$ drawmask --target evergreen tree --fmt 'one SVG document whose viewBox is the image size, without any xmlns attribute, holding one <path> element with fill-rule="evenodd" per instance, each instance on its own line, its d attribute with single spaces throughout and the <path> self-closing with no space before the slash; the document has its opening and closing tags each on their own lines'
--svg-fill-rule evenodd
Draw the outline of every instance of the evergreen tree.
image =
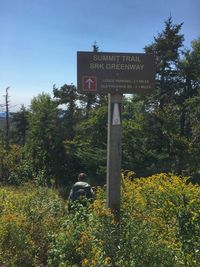
<svg viewBox="0 0 200 267">
<path fill-rule="evenodd" d="M 13 124 L 12 131 L 12 138 L 14 142 L 20 145 L 24 145 L 25 144 L 26 136 L 28 128 L 28 113 L 30 113 L 26 110 L 25 106 L 22 105 L 20 111 L 15 113 L 13 113 L 12 118 L 12 126 Z"/>
<path fill-rule="evenodd" d="M 77 168 L 82 168 L 94 182 L 98 181 L 105 184 L 106 170 L 106 155 L 107 133 L 107 106 L 103 106 L 101 107 L 97 107 L 91 110 L 87 119 L 80 121 L 76 128 L 76 136 L 72 142 L 67 142 L 66 147 L 67 151 L 71 151 L 74 159 L 79 162 L 79 167 L 77 164 Z"/>
<path fill-rule="evenodd" d="M 77 103 L 78 95 L 76 87 L 73 84 L 69 85 L 65 84 L 59 89 L 54 86 L 53 89 L 54 99 L 55 97 L 58 106 L 62 104 L 63 109 L 60 109 L 60 120 L 62 124 L 63 130 L 63 139 L 73 139 L 75 135 L 75 127 L 76 121 L 78 114 Z"/>
<path fill-rule="evenodd" d="M 179 33 L 183 24 L 184 23 L 178 24 L 173 24 L 171 15 L 165 22 L 165 27 L 163 31 L 159 33 L 157 37 L 154 37 L 154 42 L 150 45 L 145 47 L 145 52 L 148 53 L 154 54 L 156 58 L 156 80 L 157 88 L 156 86 L 157 92 L 157 98 L 160 109 L 161 109 L 170 101 L 177 89 L 176 86 L 176 79 L 174 83 L 174 79 L 177 74 L 177 65 L 179 61 L 180 55 L 180 49 L 183 47 L 184 35 Z"/>
<path fill-rule="evenodd" d="M 61 131 L 59 122 L 58 117 L 58 112 L 57 105 L 56 101 L 51 99 L 50 95 L 44 93 L 34 98 L 31 103 L 30 110 L 28 117 L 29 127 L 26 144 L 27 153 L 28 157 L 32 160 L 32 162 L 36 175 L 43 173 L 44 178 L 48 184 L 51 179 L 55 179 L 56 183 L 61 182 L 65 177 L 65 173 L 67 162 L 65 155 L 64 148 L 61 137 Z"/>
<path fill-rule="evenodd" d="M 171 16 L 165 22 L 165 29 L 154 38 L 154 42 L 150 45 L 145 47 L 145 52 L 148 53 L 154 54 L 156 58 L 156 86 L 155 90 L 151 96 L 141 97 L 133 97 L 132 103 L 129 103 L 129 107 L 134 104 L 136 106 L 132 110 L 133 114 L 128 116 L 132 117 L 133 122 L 128 121 L 124 123 L 130 126 L 124 129 L 128 131 L 129 138 L 125 138 L 125 157 L 128 162 L 134 163 L 136 169 L 139 173 L 139 175 L 148 175 L 157 172 L 163 171 L 167 172 L 172 171 L 180 171 L 182 165 L 180 162 L 182 152 L 187 150 L 187 143 L 184 138 L 180 139 L 180 112 L 175 100 L 179 89 L 178 76 L 178 67 L 181 49 L 183 45 L 184 36 L 180 32 L 182 24 L 173 24 Z M 135 139 L 131 138 L 131 128 Z M 133 143 L 132 149 L 130 146 L 130 138 Z M 131 164 L 125 164 L 127 168 Z"/>
</svg>

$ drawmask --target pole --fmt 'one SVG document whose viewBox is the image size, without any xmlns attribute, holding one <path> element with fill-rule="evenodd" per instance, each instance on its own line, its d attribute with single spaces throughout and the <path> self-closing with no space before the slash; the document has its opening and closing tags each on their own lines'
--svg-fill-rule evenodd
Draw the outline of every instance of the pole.
<svg viewBox="0 0 200 267">
<path fill-rule="evenodd" d="M 107 207 L 111 209 L 116 216 L 116 218 L 119 218 L 120 208 L 120 198 L 121 176 L 121 147 L 122 127 L 121 110 L 121 106 L 123 94 L 117 94 L 108 94 L 108 101 L 109 99 L 108 108 L 108 128 L 107 151 Z"/>
</svg>

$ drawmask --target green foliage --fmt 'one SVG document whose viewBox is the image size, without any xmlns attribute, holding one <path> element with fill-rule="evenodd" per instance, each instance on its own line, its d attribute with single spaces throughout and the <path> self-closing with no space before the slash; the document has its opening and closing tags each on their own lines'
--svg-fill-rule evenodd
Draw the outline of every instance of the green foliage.
<svg viewBox="0 0 200 267">
<path fill-rule="evenodd" d="M 62 218 L 64 210 L 62 200 L 51 190 L 43 188 L 35 188 L 31 183 L 19 189 L 5 187 L 0 188 L 0 203 L 1 201 L 0 210 L 0 264 L 7 266 L 37 266 L 42 263 L 45 264 L 47 258 L 48 242 L 48 235 L 57 230 L 60 218 Z"/>
<path fill-rule="evenodd" d="M 107 128 L 107 106 L 102 106 L 97 108 L 90 111 L 87 119 L 85 119 L 78 124 L 76 128 L 76 137 L 71 141 L 65 141 L 65 147 L 68 157 L 72 157 L 77 167 L 75 171 L 76 172 L 81 169 L 85 171 L 94 183 L 104 183 L 105 181 L 106 160 Z M 79 161 L 79 165 L 77 164 Z"/>
<path fill-rule="evenodd" d="M 17 189 L 9 187 L 0 187 L 0 264 L 7 266 L 44 266 L 103 267 L 115 266 L 119 267 L 154 266 L 173 267 L 185 266 L 198 267 L 200 263 L 200 187 L 190 184 L 186 178 L 164 173 L 146 178 L 136 178 L 134 172 L 127 172 L 122 173 L 122 196 L 120 223 L 116 222 L 113 215 L 105 204 L 105 192 L 103 188 L 97 188 L 96 198 L 93 204 L 86 207 L 79 205 L 69 215 L 66 211 L 65 203 L 55 192 L 44 187 L 36 188 L 32 183 Z"/>
<path fill-rule="evenodd" d="M 134 169 L 138 175 L 146 176 L 160 172 L 175 172 L 179 174 L 183 172 L 190 173 L 193 177 L 199 175 L 199 162 L 197 159 L 199 152 L 199 125 L 198 120 L 199 114 L 198 101 L 200 84 L 199 81 L 200 52 L 199 47 L 199 40 L 195 40 L 192 46 L 192 50 L 181 53 L 183 46 L 183 36 L 180 32 L 182 24 L 177 25 L 172 23 L 171 16 L 165 23 L 165 29 L 155 37 L 153 43 L 145 48 L 146 53 L 153 53 L 156 58 L 156 87 L 154 92 L 149 96 L 135 96 L 131 99 L 124 101 L 123 124 L 123 152 L 122 169 Z"/>
<path fill-rule="evenodd" d="M 56 183 L 65 179 L 65 170 L 66 158 L 61 136 L 61 126 L 58 119 L 59 118 L 58 113 L 57 105 L 56 101 L 52 100 L 48 94 L 42 94 L 33 99 L 31 105 L 28 119 L 30 127 L 28 132 L 26 144 L 25 144 L 27 155 L 31 160 L 32 165 L 34 169 L 34 173 L 37 175 L 42 172 L 46 174 L 47 182 L 49 185 L 51 178 L 56 179 Z"/>
<path fill-rule="evenodd" d="M 123 190 L 123 197 L 122 236 L 125 237 L 124 243 L 123 254 L 127 253 L 129 260 L 125 266 L 199 266 L 199 250 L 200 228 L 198 220 L 199 216 L 199 212 L 198 208 L 199 202 L 198 198 L 200 193 L 199 187 L 194 186 L 191 184 L 186 184 L 186 178 L 179 177 L 172 175 L 161 174 L 155 175 L 146 179 L 134 179 L 134 183 L 130 180 L 125 179 Z M 135 263 L 131 263 L 131 254 L 134 259 Z"/>
<path fill-rule="evenodd" d="M 75 130 L 74 130 L 76 123 L 77 117 L 77 113 L 76 102 L 78 98 L 77 90 L 75 86 L 73 85 L 69 85 L 65 84 L 59 89 L 54 86 L 53 91 L 54 97 L 56 100 L 57 105 L 64 105 L 65 109 L 61 111 L 60 117 L 60 121 L 62 125 L 63 129 L 63 138 L 66 139 L 71 139 L 73 138 L 75 134 Z"/>
<path fill-rule="evenodd" d="M 15 143 L 19 145 L 19 144 L 24 145 L 26 140 L 26 136 L 28 129 L 28 112 L 24 106 L 22 104 L 22 106 L 19 112 L 14 113 L 12 117 L 12 132 L 11 137 L 12 135 L 12 141 Z"/>
<path fill-rule="evenodd" d="M 18 145 L 10 145 L 9 150 L 5 150 L 5 149 L 1 151 L 1 157 L 2 181 L 5 185 L 5 183 L 18 186 L 19 185 L 32 179 L 33 172 L 32 170 L 32 166 L 26 157 L 25 158 L 24 148 Z"/>
</svg>

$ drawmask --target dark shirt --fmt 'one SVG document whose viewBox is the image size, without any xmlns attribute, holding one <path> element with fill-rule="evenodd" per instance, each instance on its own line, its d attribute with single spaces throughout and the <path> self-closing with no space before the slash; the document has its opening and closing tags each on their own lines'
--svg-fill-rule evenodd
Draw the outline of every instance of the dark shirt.
<svg viewBox="0 0 200 267">
<path fill-rule="evenodd" d="M 94 196 L 94 193 L 91 187 L 87 182 L 79 181 L 77 182 L 73 185 L 69 195 L 69 200 L 73 200 L 71 201 L 78 200 L 81 196 L 84 197 L 85 197 L 89 199 L 93 200 Z"/>
</svg>

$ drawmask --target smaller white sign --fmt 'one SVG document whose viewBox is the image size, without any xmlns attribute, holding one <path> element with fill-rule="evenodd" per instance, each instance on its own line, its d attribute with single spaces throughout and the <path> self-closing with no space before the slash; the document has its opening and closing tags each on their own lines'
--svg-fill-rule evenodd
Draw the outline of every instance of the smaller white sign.
<svg viewBox="0 0 200 267">
<path fill-rule="evenodd" d="M 121 125 L 121 121 L 119 109 L 119 104 L 118 103 L 114 103 L 113 112 L 112 121 L 112 125 Z"/>
</svg>

